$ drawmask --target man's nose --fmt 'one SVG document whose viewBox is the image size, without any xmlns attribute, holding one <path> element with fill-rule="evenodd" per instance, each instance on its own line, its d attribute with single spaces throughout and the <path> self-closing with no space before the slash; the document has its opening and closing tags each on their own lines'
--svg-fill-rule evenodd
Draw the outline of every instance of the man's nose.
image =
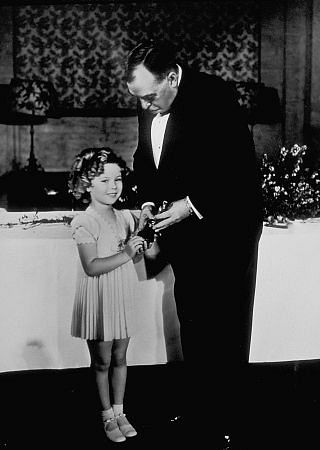
<svg viewBox="0 0 320 450">
<path fill-rule="evenodd" d="M 151 104 L 151 102 L 149 102 L 143 99 L 140 99 L 141 105 L 144 110 L 145 108 L 145 110 L 149 108 Z"/>
</svg>

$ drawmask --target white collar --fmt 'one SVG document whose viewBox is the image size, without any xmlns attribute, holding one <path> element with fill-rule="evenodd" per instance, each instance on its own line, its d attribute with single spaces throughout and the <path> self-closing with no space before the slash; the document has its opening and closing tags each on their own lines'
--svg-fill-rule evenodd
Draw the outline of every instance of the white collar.
<svg viewBox="0 0 320 450">
<path fill-rule="evenodd" d="M 182 74 L 182 70 L 181 66 L 177 64 L 178 70 L 178 87 L 180 83 L 181 82 Z"/>
</svg>

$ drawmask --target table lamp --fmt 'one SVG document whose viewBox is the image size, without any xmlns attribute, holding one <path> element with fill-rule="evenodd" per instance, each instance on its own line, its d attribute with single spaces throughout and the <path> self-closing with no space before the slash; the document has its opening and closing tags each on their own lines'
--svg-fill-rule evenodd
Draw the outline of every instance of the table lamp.
<svg viewBox="0 0 320 450">
<path fill-rule="evenodd" d="M 276 88 L 265 86 L 264 83 L 248 82 L 232 82 L 237 92 L 240 105 L 244 110 L 246 115 L 247 121 L 251 128 L 251 133 L 255 124 L 274 124 L 282 121 L 282 114 L 279 96 Z"/>
<path fill-rule="evenodd" d="M 25 170 L 32 171 L 44 170 L 36 158 L 34 148 L 34 125 L 38 125 L 47 122 L 47 115 L 52 105 L 51 106 L 52 93 L 54 89 L 51 83 L 36 79 L 32 79 L 12 78 L 10 83 L 11 99 L 11 104 L 12 110 L 16 115 L 17 119 L 17 123 L 21 123 L 30 125 L 30 150 L 28 164 Z"/>
</svg>

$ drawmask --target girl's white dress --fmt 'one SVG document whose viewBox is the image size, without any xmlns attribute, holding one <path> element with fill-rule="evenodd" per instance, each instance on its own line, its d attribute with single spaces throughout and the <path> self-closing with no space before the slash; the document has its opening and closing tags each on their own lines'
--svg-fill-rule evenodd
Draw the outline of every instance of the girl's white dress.
<svg viewBox="0 0 320 450">
<path fill-rule="evenodd" d="M 78 338 L 106 341 L 129 337 L 134 333 L 133 306 L 137 284 L 138 280 L 133 261 L 131 260 L 109 272 L 98 276 L 89 276 L 84 272 L 79 258 L 78 263 L 76 288 L 71 325 L 71 335 Z M 123 249 L 125 240 L 134 229 L 134 220 L 129 210 L 114 210 L 117 223 L 116 227 L 97 213 L 90 205 L 85 211 L 79 212 L 71 222 L 72 236 L 77 244 L 96 243 L 98 257 L 107 257 L 115 254 Z"/>
</svg>

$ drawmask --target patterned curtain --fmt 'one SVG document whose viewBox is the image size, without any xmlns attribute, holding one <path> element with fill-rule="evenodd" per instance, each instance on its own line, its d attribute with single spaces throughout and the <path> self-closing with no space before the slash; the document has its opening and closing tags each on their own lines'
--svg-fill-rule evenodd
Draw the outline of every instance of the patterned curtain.
<svg viewBox="0 0 320 450">
<path fill-rule="evenodd" d="M 64 108 L 90 111 L 103 109 L 107 106 L 116 109 L 135 110 L 135 100 L 128 94 L 124 78 L 124 63 L 127 53 L 143 38 L 169 38 L 181 49 L 180 61 L 200 70 L 222 76 L 225 80 L 256 82 L 259 78 L 259 12 L 255 0 L 229 1 L 176 1 L 162 2 L 109 2 L 105 4 L 25 5 L 14 7 L 14 68 L 15 76 L 21 78 L 35 78 L 51 82 L 57 91 L 60 103 Z"/>
</svg>

